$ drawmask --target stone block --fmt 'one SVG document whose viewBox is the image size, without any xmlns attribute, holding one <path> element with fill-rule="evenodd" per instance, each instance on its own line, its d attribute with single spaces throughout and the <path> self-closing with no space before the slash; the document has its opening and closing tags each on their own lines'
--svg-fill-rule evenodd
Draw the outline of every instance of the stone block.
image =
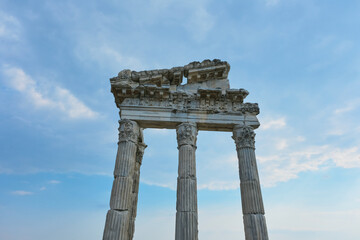
<svg viewBox="0 0 360 240">
<path fill-rule="evenodd" d="M 179 149 L 179 161 L 178 172 L 178 176 L 184 178 L 195 178 L 196 176 L 196 168 L 195 153 L 195 149 L 193 146 L 189 145 L 182 145 Z"/>
<path fill-rule="evenodd" d="M 136 154 L 137 148 L 136 144 L 130 141 L 126 142 L 120 142 L 118 146 L 118 148 L 114 172 L 114 176 L 117 177 L 125 177 L 132 176 L 135 168 L 136 158 Z"/>
<path fill-rule="evenodd" d="M 263 204 L 261 191 L 260 186 L 258 181 L 242 181 L 240 186 L 241 194 L 242 206 L 243 210 L 243 214 L 264 214 L 264 208 Z"/>
<path fill-rule="evenodd" d="M 243 216 L 244 221 L 245 235 L 245 239 L 248 240 L 269 240 L 268 236 L 266 224 L 265 216 L 261 214 L 247 214 Z"/>
<path fill-rule="evenodd" d="M 249 181 L 254 180 L 259 181 L 259 179 L 256 161 L 255 153 L 254 149 L 250 148 L 243 148 L 238 150 L 239 168 L 240 181 Z"/>
<path fill-rule="evenodd" d="M 110 207 L 111 209 L 120 210 L 127 210 L 131 209 L 133 200 L 133 195 L 132 190 L 133 186 L 133 182 L 132 178 L 128 177 L 118 177 L 114 179 L 113 184 L 110 202 Z"/>
<path fill-rule="evenodd" d="M 177 212 L 176 215 L 176 225 L 175 240 L 198 240 L 198 217 L 196 212 Z"/>
<path fill-rule="evenodd" d="M 197 186 L 196 179 L 184 178 L 186 179 L 178 178 L 177 183 L 177 209 L 178 213 L 180 211 L 185 212 L 192 211 L 196 212 L 197 210 Z"/>
<path fill-rule="evenodd" d="M 103 240 L 129 240 L 128 238 L 129 232 L 128 234 L 129 218 L 129 214 L 127 211 L 123 211 L 109 210 L 106 217 L 105 229 L 104 230 Z"/>
</svg>

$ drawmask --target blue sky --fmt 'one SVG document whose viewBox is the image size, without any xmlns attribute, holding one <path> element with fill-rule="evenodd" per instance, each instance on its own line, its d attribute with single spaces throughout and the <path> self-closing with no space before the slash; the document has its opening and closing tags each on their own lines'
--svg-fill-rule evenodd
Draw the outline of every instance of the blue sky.
<svg viewBox="0 0 360 240">
<path fill-rule="evenodd" d="M 270 239 L 280 240 L 297 239 L 320 240 L 351 240 L 360 238 L 360 123 L 360 32 L 360 1 L 280 0 L 216 1 L 212 0 L 84 1 L 16 1 L 0 0 L 0 240 L 101 239 L 109 202 L 116 151 L 118 114 L 110 88 L 109 79 L 124 69 L 141 70 L 182 66 L 192 61 L 217 58 L 228 61 L 231 66 L 229 77 L 231 88 L 246 88 L 250 93 L 246 101 L 259 103 L 261 127 L 256 130 L 256 150 Z M 199 238 L 208 240 L 227 239 L 244 239 L 235 146 L 229 133 L 200 132 L 198 138 L 197 161 L 199 217 Z M 174 131 L 145 129 L 146 148 L 142 167 L 135 240 L 166 240 L 174 238 L 177 164 L 176 136 Z"/>
</svg>

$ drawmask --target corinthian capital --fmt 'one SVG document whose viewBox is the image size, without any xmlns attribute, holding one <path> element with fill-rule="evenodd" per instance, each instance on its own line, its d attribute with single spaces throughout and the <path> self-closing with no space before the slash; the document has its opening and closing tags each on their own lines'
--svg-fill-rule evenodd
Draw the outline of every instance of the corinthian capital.
<svg viewBox="0 0 360 240">
<path fill-rule="evenodd" d="M 120 125 L 118 129 L 119 131 L 119 142 L 130 141 L 137 143 L 139 138 L 140 133 L 140 129 L 138 124 L 134 121 L 129 120 L 127 119 L 123 119 L 125 120 L 120 120 L 119 123 Z"/>
<path fill-rule="evenodd" d="M 196 123 L 190 123 L 186 122 L 188 123 L 183 123 L 179 125 L 178 125 L 176 130 L 177 134 L 178 147 L 182 146 L 183 145 L 189 145 L 196 146 L 197 134 L 198 133 Z"/>
<path fill-rule="evenodd" d="M 233 130 L 233 134 L 232 138 L 234 139 L 237 148 L 245 148 L 243 147 L 255 148 L 255 134 L 252 127 L 251 126 L 241 125 L 236 125 Z"/>
</svg>

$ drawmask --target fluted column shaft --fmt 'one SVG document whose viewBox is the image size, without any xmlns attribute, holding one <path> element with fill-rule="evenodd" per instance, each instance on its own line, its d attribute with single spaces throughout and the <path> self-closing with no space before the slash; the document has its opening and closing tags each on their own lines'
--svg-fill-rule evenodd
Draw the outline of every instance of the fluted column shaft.
<svg viewBox="0 0 360 240">
<path fill-rule="evenodd" d="M 136 214 L 136 208 L 138 188 L 139 174 L 140 165 L 137 160 L 142 153 L 138 154 L 147 146 L 142 143 L 142 132 L 139 126 L 136 122 L 125 119 L 120 121 L 118 149 L 114 172 L 114 178 L 110 202 L 110 209 L 107 214 L 103 238 L 103 240 L 131 240 L 133 235 L 134 226 L 134 222 Z"/>
<path fill-rule="evenodd" d="M 255 154 L 255 134 L 252 127 L 244 125 L 235 125 L 233 132 L 233 139 L 235 140 L 239 164 L 240 185 L 241 193 L 242 207 L 246 240 L 268 240 L 268 236 L 263 203 L 257 166 Z"/>
<path fill-rule="evenodd" d="M 177 200 L 176 207 L 177 211 L 176 216 L 176 223 L 175 240 L 198 240 L 198 223 L 197 200 L 196 166 L 195 156 L 197 135 L 198 131 L 195 123 L 183 123 L 177 126 L 177 137 L 179 153 L 178 180 L 177 178 Z"/>
</svg>

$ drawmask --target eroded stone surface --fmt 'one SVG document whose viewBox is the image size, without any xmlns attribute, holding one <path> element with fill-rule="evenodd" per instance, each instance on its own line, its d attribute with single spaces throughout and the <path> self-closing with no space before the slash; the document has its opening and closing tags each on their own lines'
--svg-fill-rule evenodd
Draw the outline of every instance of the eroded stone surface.
<svg viewBox="0 0 360 240">
<path fill-rule="evenodd" d="M 235 125 L 244 123 L 256 128 L 260 125 L 255 115 L 259 114 L 259 109 L 257 103 L 244 103 L 244 100 L 249 93 L 244 89 L 231 89 L 227 78 L 230 67 L 228 63 L 216 59 L 212 61 L 206 59 L 202 62 L 193 62 L 183 67 L 177 67 L 170 69 L 164 69 L 138 72 L 127 70 L 121 71 L 117 77 L 111 79 L 111 90 L 115 97 L 115 101 L 120 110 L 120 115 L 122 119 L 130 119 L 136 121 L 144 128 L 170 128 L 174 129 L 179 124 L 183 122 L 193 122 L 198 124 L 199 130 L 222 131 L 231 131 Z M 187 84 L 180 85 L 184 76 L 188 78 Z"/>
</svg>

